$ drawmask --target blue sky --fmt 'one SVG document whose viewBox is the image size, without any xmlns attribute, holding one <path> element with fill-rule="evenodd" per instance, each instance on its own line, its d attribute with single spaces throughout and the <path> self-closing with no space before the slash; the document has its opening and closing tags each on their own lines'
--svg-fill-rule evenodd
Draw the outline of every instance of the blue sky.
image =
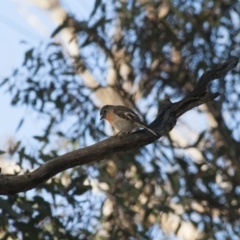
<svg viewBox="0 0 240 240">
<path fill-rule="evenodd" d="M 46 42 L 50 40 L 50 35 L 56 26 L 52 22 L 47 14 L 43 11 L 34 6 L 31 0 L 15 1 L 17 0 L 8 0 L 6 1 L 0 1 L 0 29 L 1 33 L 0 46 L 0 79 L 10 76 L 14 69 L 18 67 L 22 64 L 25 51 L 31 47 L 36 46 L 41 42 Z M 0 141 L 0 149 L 4 149 L 9 138 L 13 138 L 17 140 L 20 138 L 27 138 L 33 134 L 26 134 L 41 129 L 41 123 L 39 120 L 36 125 L 37 116 L 24 107 L 12 107 L 10 104 L 11 99 L 9 94 L 4 93 L 3 89 L 0 89 L 0 108 L 2 113 L 1 116 Z M 65 1 L 61 1 L 65 9 L 73 14 L 80 14 L 83 19 L 87 17 L 94 2 L 94 0 L 90 0 L 80 4 L 78 1 Z M 26 115 L 28 116 L 20 132 L 16 133 L 16 129 L 21 118 Z M 31 17 L 32 21 L 36 21 L 39 28 L 29 23 L 26 19 Z"/>
<path fill-rule="evenodd" d="M 0 79 L 10 75 L 14 69 L 22 64 L 25 51 L 31 47 L 38 46 L 40 42 L 49 42 L 51 34 L 56 27 L 49 18 L 47 14 L 33 5 L 31 0 L 24 0 L 20 1 L 12 0 L 0 1 L 0 24 L 1 36 L 3 36 L 0 40 Z M 33 148 L 35 143 L 32 137 L 34 135 L 42 135 L 42 132 L 44 119 L 41 119 L 39 115 L 31 110 L 21 106 L 17 107 L 12 107 L 10 104 L 11 99 L 9 94 L 4 94 L 3 89 L 0 89 L 0 108 L 2 112 L 1 117 L 0 140 L 0 150 L 5 150 L 9 139 L 13 139 L 16 141 L 22 140 Z M 70 13 L 77 16 L 81 19 L 86 20 L 93 6 L 94 0 L 83 1 L 81 2 L 74 0 L 70 1 L 66 0 L 61 2 L 65 9 Z M 193 129 L 197 129 L 199 131 L 206 127 L 206 123 L 203 121 L 194 121 Z M 181 120 L 193 119 L 198 116 L 194 110 L 183 116 Z M 25 17 L 38 21 L 38 27 L 29 24 Z M 23 116 L 25 120 L 20 131 L 16 132 L 16 129 Z M 26 42 L 23 45 L 22 41 Z"/>
<path fill-rule="evenodd" d="M 12 71 L 17 67 L 20 66 L 23 60 L 24 53 L 30 46 L 35 44 L 35 43 L 44 39 L 44 36 L 40 35 L 34 28 L 30 26 L 24 18 L 19 14 L 18 9 L 18 5 L 13 1 L 0 1 L 0 30 L 1 32 L 0 49 L 1 54 L 0 59 L 0 76 L 1 80 L 6 77 L 11 75 Z M 26 110 L 20 107 L 15 107 L 13 108 L 10 104 L 11 99 L 9 95 L 4 93 L 3 89 L 0 89 L 0 108 L 2 112 L 1 116 L 0 141 L 0 148 L 4 148 L 5 145 L 9 138 L 13 138 L 16 133 L 15 131 L 19 121 L 23 115 Z M 28 42 L 28 44 L 19 43 L 23 40 Z"/>
<path fill-rule="evenodd" d="M 17 67 L 21 66 L 25 51 L 31 47 L 38 46 L 40 42 L 49 42 L 51 34 L 56 27 L 45 12 L 35 7 L 31 0 L 23 0 L 19 1 L 15 0 L 8 0 L 6 1 L 0 1 L 0 28 L 1 32 L 0 45 L 0 79 L 11 75 L 12 71 Z M 0 89 L 0 108 L 3 114 L 1 114 L 0 143 L 0 149 L 4 149 L 9 138 L 14 138 L 15 140 L 24 139 L 30 142 L 32 141 L 32 134 L 36 135 L 41 132 L 42 123 L 39 119 L 36 113 L 31 112 L 31 110 L 24 107 L 12 107 L 10 104 L 11 99 L 9 94 L 4 94 L 3 89 Z M 95 1 L 93 0 L 84 1 L 68 0 L 61 0 L 62 4 L 67 11 L 81 19 L 86 19 L 90 12 Z M 191 121 L 190 124 L 192 128 L 201 131 L 206 127 L 206 119 L 204 118 L 205 121 Z M 198 115 L 195 110 L 184 115 L 180 120 L 178 124 L 183 120 L 199 118 L 199 113 Z M 20 120 L 23 116 L 27 116 L 23 126 L 20 131 L 16 133 L 16 129 Z M 30 25 L 26 18 L 26 17 L 38 22 L 39 29 L 34 25 Z M 21 43 L 23 41 L 26 43 Z"/>
<path fill-rule="evenodd" d="M 10 76 L 13 70 L 22 64 L 25 51 L 31 47 L 39 45 L 40 42 L 46 42 L 50 40 L 50 35 L 55 28 L 55 27 L 44 12 L 27 3 L 31 3 L 31 0 L 23 0 L 19 1 L 15 0 L 7 0 L 5 1 L 0 1 L 0 29 L 1 33 L 0 44 L 0 79 Z M 33 139 L 32 136 L 42 132 L 42 121 L 39 121 L 37 114 L 32 112 L 24 107 L 12 107 L 10 104 L 11 99 L 9 94 L 4 94 L 4 90 L 0 88 L 0 109 L 2 113 L 0 120 L 1 125 L 0 132 L 0 150 L 4 150 L 8 139 L 12 138 L 16 140 L 22 139 L 32 144 Z M 73 1 L 64 0 L 63 4 L 66 9 L 73 14 L 77 14 L 84 19 L 88 16 L 90 8 L 94 1 L 95 0 L 81 1 L 71 0 Z M 183 121 L 187 122 L 187 119 L 191 119 L 192 128 L 203 130 L 207 122 L 199 121 L 199 114 L 194 110 L 184 115 L 179 122 Z M 40 30 L 30 24 L 24 17 L 27 16 L 27 12 L 30 13 L 29 17 L 36 17 L 36 19 L 42 20 L 42 27 Z M 27 120 L 25 122 L 22 129 L 16 133 L 16 129 L 20 120 L 25 115 Z M 25 41 L 24 45 L 21 41 Z"/>
</svg>

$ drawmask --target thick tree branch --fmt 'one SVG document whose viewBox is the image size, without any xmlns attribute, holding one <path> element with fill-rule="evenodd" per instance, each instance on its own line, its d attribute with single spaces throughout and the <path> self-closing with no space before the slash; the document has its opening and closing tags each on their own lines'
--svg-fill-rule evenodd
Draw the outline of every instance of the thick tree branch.
<svg viewBox="0 0 240 240">
<path fill-rule="evenodd" d="M 15 176 L 5 175 L 0 175 L 0 194 L 5 195 L 14 194 L 32 189 L 42 183 L 43 183 L 60 172 L 73 167 L 102 160 L 112 153 L 127 151 L 131 149 L 142 147 L 157 140 L 155 136 L 143 130 L 121 137 L 114 136 L 88 147 L 68 153 L 53 159 L 32 172 L 27 174 Z M 198 83 L 192 92 L 179 102 L 171 103 L 169 99 L 166 99 L 157 117 L 150 126 L 159 134 L 159 138 L 167 133 L 175 126 L 177 119 L 183 114 L 191 109 L 216 98 L 220 94 L 207 92 L 207 86 L 209 82 L 217 78 L 222 78 L 225 74 L 236 66 L 238 62 L 238 58 L 232 56 L 229 60 L 217 66 L 217 68 L 208 71 L 203 74 Z"/>
</svg>

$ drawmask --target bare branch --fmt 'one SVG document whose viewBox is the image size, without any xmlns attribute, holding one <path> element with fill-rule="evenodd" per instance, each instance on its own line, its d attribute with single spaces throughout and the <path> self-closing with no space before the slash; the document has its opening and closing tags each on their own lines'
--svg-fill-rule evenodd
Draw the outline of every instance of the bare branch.
<svg viewBox="0 0 240 240">
<path fill-rule="evenodd" d="M 154 135 L 148 133 L 147 131 L 142 130 L 129 135 L 118 137 L 111 137 L 107 139 L 88 147 L 71 152 L 63 155 L 51 160 L 32 172 L 27 174 L 15 176 L 7 175 L 0 175 L 0 194 L 5 195 L 14 194 L 32 189 L 38 185 L 43 183 L 60 172 L 73 167 L 102 160 L 113 153 L 126 151 L 144 146 L 158 140 Z M 214 79 L 223 77 L 225 74 L 236 66 L 239 58 L 233 57 L 219 65 L 215 69 L 210 70 L 203 74 L 198 83 L 192 92 L 179 102 L 172 103 L 167 97 L 157 117 L 150 126 L 158 133 L 159 138 L 167 133 L 175 126 L 177 119 L 183 114 L 191 109 L 216 98 L 220 94 L 207 92 L 207 84 Z"/>
</svg>

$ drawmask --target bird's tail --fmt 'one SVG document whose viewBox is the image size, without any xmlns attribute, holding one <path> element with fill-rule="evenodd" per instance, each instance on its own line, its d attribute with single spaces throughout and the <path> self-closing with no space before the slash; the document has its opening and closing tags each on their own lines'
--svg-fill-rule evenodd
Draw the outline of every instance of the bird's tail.
<svg viewBox="0 0 240 240">
<path fill-rule="evenodd" d="M 146 126 L 147 125 L 142 124 L 142 127 L 149 131 L 150 132 L 154 135 L 158 137 L 158 134 L 154 131 Z"/>
</svg>

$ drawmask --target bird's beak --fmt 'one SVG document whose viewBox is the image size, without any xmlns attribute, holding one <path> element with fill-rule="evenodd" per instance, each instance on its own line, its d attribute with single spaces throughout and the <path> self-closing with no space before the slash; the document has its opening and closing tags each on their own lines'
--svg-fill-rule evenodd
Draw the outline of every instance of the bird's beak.
<svg viewBox="0 0 240 240">
<path fill-rule="evenodd" d="M 101 115 L 100 118 L 101 121 L 103 119 L 103 115 Z"/>
</svg>

